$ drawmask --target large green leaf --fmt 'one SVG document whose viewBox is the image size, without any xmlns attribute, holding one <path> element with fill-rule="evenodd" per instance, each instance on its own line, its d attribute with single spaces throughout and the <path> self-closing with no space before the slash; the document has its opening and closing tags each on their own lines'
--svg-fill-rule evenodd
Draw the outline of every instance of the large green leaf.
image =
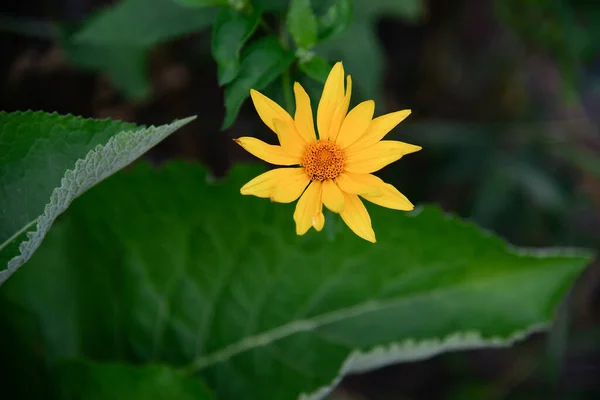
<svg viewBox="0 0 600 400">
<path fill-rule="evenodd" d="M 0 175 L 0 269 L 0 285 L 28 259 L 39 245 L 55 220 L 69 205 L 73 199 L 94 185 L 130 163 L 165 137 L 193 119 L 189 118 L 158 127 L 136 128 L 132 125 L 106 120 L 100 121 L 40 112 L 24 112 L 10 113 L 0 112 L 0 163 L 3 171 Z"/>
<path fill-rule="evenodd" d="M 118 364 L 100 364 L 78 361 L 61 363 L 56 367 L 55 376 L 59 397 L 63 399 L 112 400 L 208 400 L 213 399 L 206 388 L 199 380 L 175 371 L 167 366 L 159 365 L 137 366 Z"/>
<path fill-rule="evenodd" d="M 160 42 L 209 27 L 214 20 L 217 10 L 213 8 L 206 8 L 192 9 L 184 7 L 170 0 L 122 0 L 100 11 L 85 24 L 84 28 L 73 38 L 80 43 L 89 43 L 99 45 L 110 45 L 120 47 L 134 46 L 141 47 L 150 47 Z"/>
<path fill-rule="evenodd" d="M 76 200 L 56 231 L 56 236 L 25 269 L 1 289 L 6 298 L 38 315 L 55 357 L 76 347 L 79 355 L 99 360 L 160 361 L 182 366 L 184 371 L 200 374 L 220 399 L 270 399 L 323 398 L 343 375 L 401 361 L 424 359 L 444 351 L 508 345 L 547 325 L 559 300 L 592 256 L 586 251 L 516 249 L 494 236 L 429 206 L 411 214 L 369 206 L 379 243 L 371 244 L 356 237 L 338 218 L 329 218 L 323 232 L 295 236 L 291 206 L 239 195 L 239 187 L 263 169 L 237 166 L 225 182 L 209 183 L 204 168 L 172 162 L 158 171 L 144 164 L 116 175 Z M 60 312 L 57 304 L 76 305 L 73 312 Z"/>
</svg>

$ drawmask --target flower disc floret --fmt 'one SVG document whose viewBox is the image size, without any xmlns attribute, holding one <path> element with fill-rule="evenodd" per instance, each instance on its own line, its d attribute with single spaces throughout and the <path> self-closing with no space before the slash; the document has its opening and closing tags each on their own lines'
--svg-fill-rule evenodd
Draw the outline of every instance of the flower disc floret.
<svg viewBox="0 0 600 400">
<path fill-rule="evenodd" d="M 319 140 L 307 146 L 301 164 L 304 168 L 311 181 L 315 181 L 322 182 L 329 179 L 336 179 L 343 171 L 345 158 L 344 153 L 335 143 L 324 140 Z"/>
</svg>

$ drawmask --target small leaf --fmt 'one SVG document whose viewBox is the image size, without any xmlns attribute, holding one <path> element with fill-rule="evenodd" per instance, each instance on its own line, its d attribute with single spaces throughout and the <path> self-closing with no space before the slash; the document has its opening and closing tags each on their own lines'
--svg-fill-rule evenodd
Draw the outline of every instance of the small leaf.
<svg viewBox="0 0 600 400">
<path fill-rule="evenodd" d="M 299 67 L 306 75 L 318 82 L 325 83 L 328 75 L 332 67 L 325 59 L 319 56 L 313 56 L 309 61 L 305 62 L 300 62 Z"/>
<path fill-rule="evenodd" d="M 236 118 L 240 108 L 245 100 L 249 97 L 250 89 L 261 90 L 276 79 L 282 72 L 289 67 L 294 58 L 294 53 L 290 51 L 284 50 L 278 40 L 272 36 L 268 36 L 252 43 L 242 54 L 239 72 L 237 77 L 225 88 L 225 100 L 226 114 L 222 129 L 227 129 L 232 125 Z"/>
<path fill-rule="evenodd" d="M 232 81 L 239 71 L 240 57 L 240 52 L 243 46 L 255 30 L 261 18 L 261 14 L 258 9 L 254 9 L 252 13 L 248 14 L 242 13 L 230 8 L 223 8 L 217 16 L 213 26 L 212 41 L 212 54 L 218 66 L 218 80 L 220 85 L 226 84 Z"/>
<path fill-rule="evenodd" d="M 97 13 L 88 21 L 82 30 L 75 35 L 74 40 L 79 43 L 88 43 L 100 45 L 109 45 L 121 47 L 135 46 L 140 47 L 151 47 L 161 42 L 209 27 L 213 22 L 216 15 L 217 9 L 213 8 L 193 9 L 183 7 L 170 0 L 122 0 Z"/>
<path fill-rule="evenodd" d="M 165 365 L 152 365 L 138 366 L 113 363 L 97 363 L 81 361 L 62 361 L 54 369 L 54 374 L 59 394 L 56 398 L 73 399 L 106 400 L 164 400 L 168 399 L 187 400 L 213 400 L 212 396 L 202 382 L 196 378 L 187 376 Z"/>
<path fill-rule="evenodd" d="M 73 200 L 88 189 L 136 159 L 167 136 L 196 117 L 189 118 L 158 127 L 136 128 L 131 124 L 106 120 L 100 121 L 40 112 L 22 112 L 10 113 L 0 112 L 0 165 L 4 166 L 0 179 L 0 285 L 23 264 L 28 260 L 41 243 L 56 218 L 65 211 Z"/>
<path fill-rule="evenodd" d="M 352 22 L 353 18 L 353 0 L 337 0 L 318 21 L 319 33 L 318 35 L 320 42 L 336 36 L 346 30 Z"/>
<path fill-rule="evenodd" d="M 411 214 L 368 205 L 378 241 L 375 245 L 357 238 L 337 217 L 329 217 L 324 232 L 295 235 L 292 204 L 276 204 L 264 199 L 240 195 L 240 187 L 265 169 L 237 165 L 224 182 L 208 183 L 204 167 L 174 161 L 157 170 L 144 162 L 112 177 L 77 199 L 28 266 L 1 288 L 1 296 L 36 316 L 45 338 L 76 342 L 79 358 L 124 359 L 170 363 L 203 378 L 220 400 L 277 399 L 323 399 L 343 376 L 395 363 L 421 360 L 449 351 L 509 346 L 533 332 L 544 330 L 552 320 L 557 304 L 594 255 L 590 251 L 570 249 L 529 250 L 512 246 L 498 237 L 429 205 Z M 53 344 L 54 356 L 62 348 L 72 347 Z"/>
<path fill-rule="evenodd" d="M 308 49 L 313 47 L 317 40 L 317 21 L 310 4 L 310 0 L 291 0 L 287 17 L 287 28 L 299 48 Z"/>
</svg>

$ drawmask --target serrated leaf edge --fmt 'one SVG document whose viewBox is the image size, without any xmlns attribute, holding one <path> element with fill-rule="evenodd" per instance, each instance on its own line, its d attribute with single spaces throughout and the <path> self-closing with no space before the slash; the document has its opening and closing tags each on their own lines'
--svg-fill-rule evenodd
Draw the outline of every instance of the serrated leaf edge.
<svg viewBox="0 0 600 400">
<path fill-rule="evenodd" d="M 344 361 L 337 375 L 329 385 L 323 386 L 311 393 L 302 393 L 298 396 L 298 400 L 321 400 L 331 393 L 345 376 L 352 373 L 360 373 L 397 363 L 424 360 L 449 351 L 456 351 L 486 348 L 498 348 L 509 347 L 535 333 L 543 331 L 548 327 L 547 323 L 533 324 L 524 330 L 516 331 L 504 339 L 498 336 L 485 339 L 479 331 L 468 331 L 451 334 L 444 339 L 433 338 L 422 340 L 408 339 L 401 342 L 396 342 L 383 346 L 377 346 L 366 352 L 355 350 Z"/>
<path fill-rule="evenodd" d="M 0 272 L 0 286 L 4 283 L 18 268 L 28 261 L 43 240 L 56 218 L 66 210 L 73 200 L 95 185 L 134 161 L 169 135 L 196 118 L 196 115 L 187 118 L 175 121 L 170 124 L 142 129 L 122 131 L 112 137 L 104 144 L 99 144 L 93 149 L 88 152 L 85 158 L 77 160 L 73 169 L 66 171 L 61 181 L 60 186 L 54 189 L 49 201 L 44 208 L 44 213 L 38 217 L 35 231 L 26 232 L 28 239 L 19 245 L 20 254 L 10 260 L 6 269 Z M 89 173 L 90 169 L 96 173 Z"/>
</svg>

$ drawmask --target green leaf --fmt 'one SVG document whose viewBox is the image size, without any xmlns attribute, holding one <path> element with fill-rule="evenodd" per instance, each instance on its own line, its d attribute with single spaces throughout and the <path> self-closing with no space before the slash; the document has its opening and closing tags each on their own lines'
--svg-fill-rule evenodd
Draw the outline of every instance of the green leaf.
<svg viewBox="0 0 600 400">
<path fill-rule="evenodd" d="M 429 206 L 411 214 L 368 206 L 379 241 L 374 245 L 358 238 L 337 218 L 329 218 L 324 232 L 295 236 L 292 204 L 276 204 L 264 199 L 239 195 L 240 187 L 264 169 L 236 166 L 224 183 L 209 183 L 203 167 L 172 162 L 158 171 L 144 164 L 116 175 L 78 199 L 61 222 L 60 241 L 48 242 L 47 252 L 34 256 L 29 266 L 2 288 L 4 297 L 40 316 L 40 326 L 69 327 L 75 317 L 75 336 L 63 333 L 52 337 L 76 337 L 81 357 L 188 364 L 184 371 L 199 373 L 221 400 L 298 398 L 300 392 L 313 399 L 323 398 L 344 374 L 364 371 L 394 363 L 424 359 L 446 351 L 507 346 L 548 325 L 558 301 L 592 257 L 588 251 L 564 250 L 526 250 L 507 245 L 503 240 Z M 48 314 L 56 301 L 76 303 L 76 312 Z M 57 278 L 69 283 L 74 301 L 55 299 L 62 287 Z M 37 274 L 43 269 L 54 276 L 52 284 Z"/>
<path fill-rule="evenodd" d="M 223 8 L 217 16 L 213 26 L 212 41 L 212 54 L 218 66 L 218 80 L 220 85 L 224 85 L 230 83 L 236 76 L 240 67 L 240 52 L 243 46 L 247 41 L 256 29 L 261 17 L 261 13 L 259 9 L 255 9 L 249 14 L 238 12 L 230 8 Z"/>
<path fill-rule="evenodd" d="M 175 399 L 180 400 L 209 400 L 213 398 L 201 381 L 195 378 L 183 375 L 167 366 L 159 365 L 136 366 L 113 363 L 106 364 L 78 361 L 61 362 L 54 370 L 59 394 L 58 398 L 71 399 L 110 400 L 155 400 Z"/>
<path fill-rule="evenodd" d="M 0 176 L 0 257 L 0 285 L 28 260 L 40 244 L 56 218 L 66 210 L 72 200 L 96 184 L 133 161 L 168 135 L 196 117 L 189 118 L 166 125 L 144 129 L 128 124 L 106 120 L 88 120 L 72 116 L 63 116 L 41 112 L 22 112 L 10 113 L 0 112 L 0 163 L 3 167 L 3 172 Z"/>
<path fill-rule="evenodd" d="M 75 35 L 74 40 L 79 43 L 88 43 L 100 45 L 110 45 L 120 47 L 135 46 L 149 48 L 161 42 L 186 34 L 207 28 L 213 23 L 217 10 L 213 8 L 198 9 L 196 10 L 183 7 L 170 0 L 122 0 L 99 12 L 87 22 L 83 29 Z"/>
<path fill-rule="evenodd" d="M 312 9 L 310 2 L 310 0 L 291 0 L 286 22 L 288 31 L 289 31 L 296 44 L 299 48 L 308 49 L 313 47 L 317 40 L 317 21 Z"/>
<path fill-rule="evenodd" d="M 242 55 L 238 76 L 225 88 L 225 100 L 226 114 L 222 129 L 227 129 L 232 125 L 236 118 L 240 108 L 245 100 L 249 97 L 250 89 L 261 90 L 276 79 L 278 76 L 290 66 L 294 58 L 294 53 L 283 49 L 276 37 L 268 36 L 254 42 L 246 48 Z"/>
<path fill-rule="evenodd" d="M 324 84 L 330 71 L 332 67 L 326 60 L 319 56 L 313 56 L 309 61 L 305 62 L 300 62 L 299 67 L 305 74 L 316 81 Z"/>
<path fill-rule="evenodd" d="M 337 0 L 327 11 L 323 16 L 318 19 L 318 28 L 319 32 L 318 36 L 320 41 L 324 41 L 328 39 L 336 36 L 346 30 L 353 20 L 353 0 Z"/>
</svg>

